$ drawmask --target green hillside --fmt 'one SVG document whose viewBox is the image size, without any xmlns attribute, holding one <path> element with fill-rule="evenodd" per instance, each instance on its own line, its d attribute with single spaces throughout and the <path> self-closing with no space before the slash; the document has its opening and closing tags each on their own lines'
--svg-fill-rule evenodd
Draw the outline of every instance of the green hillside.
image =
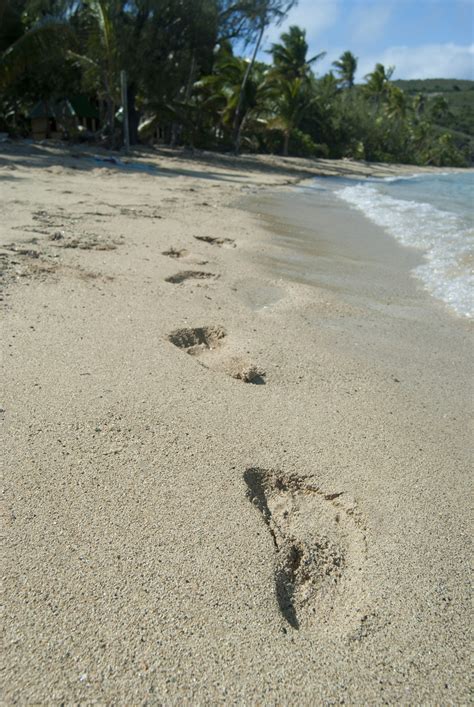
<svg viewBox="0 0 474 707">
<path fill-rule="evenodd" d="M 474 81 L 457 79 L 416 79 L 412 80 L 395 80 L 393 83 L 408 93 L 423 93 L 428 94 L 438 92 L 449 93 L 453 92 L 457 93 L 459 92 L 474 91 Z"/>
<path fill-rule="evenodd" d="M 436 118 L 436 125 L 452 130 L 456 137 L 458 144 L 463 142 L 471 145 L 471 151 L 474 146 L 474 81 L 451 79 L 427 79 L 423 80 L 400 80 L 392 82 L 410 96 L 421 94 L 426 98 L 426 110 L 430 110 L 440 98 L 446 100 L 448 110 L 439 112 Z"/>
</svg>

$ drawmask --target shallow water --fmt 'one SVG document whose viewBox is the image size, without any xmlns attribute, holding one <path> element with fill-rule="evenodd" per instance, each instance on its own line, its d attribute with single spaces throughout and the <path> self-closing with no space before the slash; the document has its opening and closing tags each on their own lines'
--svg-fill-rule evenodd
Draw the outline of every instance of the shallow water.
<svg viewBox="0 0 474 707">
<path fill-rule="evenodd" d="M 472 267 L 474 258 L 473 239 L 474 231 L 473 202 L 474 172 L 413 175 L 396 178 L 373 178 L 362 180 L 334 178 L 316 178 L 308 192 L 313 188 L 315 200 L 319 199 L 322 191 L 329 191 L 381 227 L 405 246 L 420 250 L 424 261 L 413 270 L 416 275 L 432 295 L 445 302 L 460 316 L 473 317 L 473 287 L 474 281 Z"/>
</svg>

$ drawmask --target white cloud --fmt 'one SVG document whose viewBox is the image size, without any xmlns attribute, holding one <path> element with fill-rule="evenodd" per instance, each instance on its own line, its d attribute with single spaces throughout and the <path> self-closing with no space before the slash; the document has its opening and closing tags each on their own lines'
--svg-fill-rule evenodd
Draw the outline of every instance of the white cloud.
<svg viewBox="0 0 474 707">
<path fill-rule="evenodd" d="M 348 20 L 348 24 L 350 28 L 352 40 L 354 44 L 361 43 L 366 46 L 373 42 L 379 41 L 392 17 L 394 7 L 391 2 L 375 2 L 371 2 L 358 5 L 354 10 Z"/>
<path fill-rule="evenodd" d="M 286 30 L 292 25 L 298 25 L 306 30 L 308 43 L 314 45 L 318 44 L 317 40 L 320 34 L 334 25 L 339 18 L 341 7 L 341 0 L 299 0 L 298 4 L 289 14 L 285 21 L 278 28 L 274 25 L 270 27 L 265 37 L 265 48 L 269 47 L 271 43 L 277 41 L 281 33 Z M 321 51 L 321 49 L 316 49 L 316 51 Z"/>
<path fill-rule="evenodd" d="M 359 61 L 358 80 L 362 79 L 364 75 L 372 71 L 377 61 L 387 66 L 395 66 L 394 78 L 404 79 L 443 78 L 474 79 L 474 44 L 464 46 L 451 43 L 445 44 L 429 44 L 416 47 L 398 46 L 388 48 L 374 56 L 362 56 Z"/>
</svg>

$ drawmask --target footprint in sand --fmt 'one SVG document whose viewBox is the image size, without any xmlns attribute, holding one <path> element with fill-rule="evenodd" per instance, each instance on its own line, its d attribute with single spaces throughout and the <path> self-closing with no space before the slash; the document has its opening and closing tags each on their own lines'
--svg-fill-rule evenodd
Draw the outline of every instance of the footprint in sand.
<svg viewBox="0 0 474 707">
<path fill-rule="evenodd" d="M 219 276 L 209 272 L 201 271 L 190 271 L 182 271 L 175 274 L 164 279 L 166 282 L 174 284 L 180 284 L 186 281 L 191 279 L 200 280 L 216 280 Z"/>
<path fill-rule="evenodd" d="M 275 549 L 275 576 L 276 596 L 281 614 L 291 627 L 295 629 L 317 622 L 321 624 L 332 622 L 337 617 L 344 632 L 348 632 L 360 623 L 364 610 L 365 597 L 361 587 L 361 574 L 366 556 L 365 528 L 361 516 L 354 507 L 343 502 L 343 492 L 327 494 L 306 479 L 272 470 L 249 468 L 244 473 L 248 498 L 256 506 L 269 530 Z"/>
<path fill-rule="evenodd" d="M 236 356 L 230 356 L 221 350 L 227 334 L 223 326 L 207 326 L 209 327 L 185 328 L 176 330 L 167 337 L 170 342 L 187 353 L 199 358 L 199 363 L 206 368 L 218 372 L 222 372 L 235 379 L 248 383 L 260 385 L 265 384 L 265 372 L 258 366 L 242 357 Z"/>
<path fill-rule="evenodd" d="M 176 346 L 184 350 L 191 355 L 199 355 L 206 351 L 212 350 L 220 347 L 227 334 L 223 326 L 204 326 L 206 327 L 188 328 L 177 329 L 168 336 L 169 341 Z"/>
<path fill-rule="evenodd" d="M 188 255 L 188 250 L 184 248 L 182 249 L 177 249 L 172 247 L 167 250 L 162 252 L 162 255 L 176 259 L 178 259 L 184 257 Z"/>
<path fill-rule="evenodd" d="M 194 236 L 195 239 L 209 244 L 221 247 L 224 246 L 232 247 L 236 247 L 235 240 L 228 238 L 223 238 L 207 236 Z"/>
</svg>

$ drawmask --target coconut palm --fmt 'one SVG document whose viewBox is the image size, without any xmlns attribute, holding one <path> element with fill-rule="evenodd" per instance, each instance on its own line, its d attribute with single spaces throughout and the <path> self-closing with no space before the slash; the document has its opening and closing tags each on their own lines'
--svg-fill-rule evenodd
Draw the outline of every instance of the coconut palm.
<svg viewBox="0 0 474 707">
<path fill-rule="evenodd" d="M 87 38 L 86 46 L 81 51 L 67 50 L 67 56 L 83 68 L 85 82 L 95 89 L 100 100 L 104 101 L 106 108 L 106 124 L 109 135 L 113 135 L 116 108 L 120 101 L 119 88 L 119 71 L 120 61 L 118 21 L 120 16 L 114 10 L 114 3 L 107 0 L 88 0 L 82 20 L 82 27 L 80 31 L 84 28 Z"/>
<path fill-rule="evenodd" d="M 282 77 L 288 81 L 299 78 L 306 79 L 311 75 L 311 65 L 325 56 L 326 52 L 322 52 L 307 59 L 308 46 L 306 39 L 306 32 L 297 26 L 291 26 L 288 31 L 282 34 L 280 38 L 280 43 L 274 43 L 269 51 L 272 55 L 274 68 L 273 75 Z"/>
<path fill-rule="evenodd" d="M 387 102 L 385 109 L 386 114 L 390 119 L 399 120 L 404 120 L 407 115 L 408 107 L 406 95 L 403 90 L 391 84 L 390 85 L 386 93 L 387 97 Z"/>
<path fill-rule="evenodd" d="M 0 87 L 4 88 L 12 84 L 20 75 L 39 62 L 44 57 L 58 49 L 64 49 L 68 42 L 73 40 L 73 32 L 68 21 L 59 17 L 47 16 L 37 21 L 0 55 Z"/>
<path fill-rule="evenodd" d="M 364 94 L 370 99 L 374 100 L 377 109 L 379 108 L 382 101 L 388 94 L 390 84 L 390 80 L 396 67 L 389 67 L 387 70 L 381 63 L 377 63 L 373 71 L 365 76 L 367 82 L 364 87 Z"/>
<path fill-rule="evenodd" d="M 237 121 L 239 137 L 245 125 L 252 116 L 259 103 L 259 95 L 263 82 L 263 72 L 260 64 L 254 64 L 251 71 L 249 71 L 249 61 L 242 58 L 233 56 L 230 50 L 221 52 L 212 75 L 206 76 L 196 83 L 195 88 L 199 96 L 205 100 L 206 107 L 213 109 L 220 117 L 221 126 L 224 131 L 234 130 Z M 244 74 L 248 74 L 247 79 L 243 84 Z"/>
<path fill-rule="evenodd" d="M 94 89 L 107 106 L 107 122 L 109 133 L 113 131 L 115 109 L 118 102 L 118 48 L 119 44 L 112 9 L 113 3 L 107 0 L 89 0 L 81 9 L 81 13 L 77 15 L 60 12 L 56 15 L 43 17 L 33 23 L 29 29 L 0 56 L 0 86 L 8 86 L 20 75 L 36 64 L 46 60 L 56 51 L 58 60 L 67 61 L 80 65 L 82 69 L 85 82 Z"/>
<path fill-rule="evenodd" d="M 334 66 L 339 76 L 339 81 L 342 87 L 350 89 L 353 87 L 355 79 L 355 73 L 357 69 L 357 58 L 349 51 L 345 51 L 338 60 L 334 61 L 332 65 Z"/>
<path fill-rule="evenodd" d="M 234 127 L 234 143 L 235 153 L 238 154 L 240 147 L 240 136 L 242 123 L 241 118 L 242 104 L 244 99 L 245 87 L 256 60 L 257 55 L 266 29 L 271 22 L 280 24 L 294 5 L 297 0 L 256 0 L 248 5 L 248 9 L 244 13 L 251 22 L 256 27 L 256 40 L 251 60 L 247 63 L 247 69 L 243 75 L 240 93 L 235 112 Z"/>
<path fill-rule="evenodd" d="M 273 81 L 268 88 L 268 95 L 274 97 L 274 115 L 267 121 L 267 127 L 281 131 L 283 135 L 283 155 L 287 157 L 289 149 L 289 141 L 294 130 L 298 128 L 303 118 L 308 112 L 317 99 L 311 89 L 309 82 L 303 77 L 296 77 L 289 79 L 280 78 L 278 82 Z"/>
</svg>

